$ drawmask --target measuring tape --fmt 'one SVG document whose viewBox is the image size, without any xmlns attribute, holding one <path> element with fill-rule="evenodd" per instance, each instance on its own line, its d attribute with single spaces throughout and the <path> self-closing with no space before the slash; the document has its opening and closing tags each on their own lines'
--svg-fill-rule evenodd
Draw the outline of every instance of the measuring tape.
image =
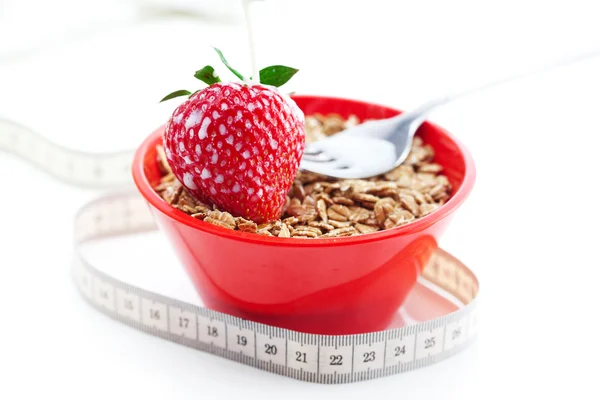
<svg viewBox="0 0 600 400">
<path fill-rule="evenodd" d="M 53 177 L 76 186 L 92 188 L 111 189 L 111 192 L 83 205 L 75 217 L 75 238 L 72 271 L 73 280 L 85 300 L 96 310 L 120 322 L 145 333 L 257 368 L 304 381 L 332 384 L 360 381 L 406 372 L 441 361 L 465 349 L 476 338 L 477 328 L 476 300 L 479 284 L 474 274 L 458 260 L 441 249 L 437 251 L 419 280 L 420 284 L 441 296 L 452 298 L 458 306 L 457 310 L 443 316 L 397 328 L 357 335 L 323 335 L 302 333 L 245 320 L 145 290 L 115 278 L 97 269 L 81 254 L 84 243 L 157 230 L 156 225 L 144 200 L 133 187 L 130 174 L 133 151 L 104 154 L 93 154 L 75 151 L 57 145 L 41 137 L 28 128 L 8 120 L 0 119 L 0 149 L 19 156 L 37 166 Z"/>
</svg>

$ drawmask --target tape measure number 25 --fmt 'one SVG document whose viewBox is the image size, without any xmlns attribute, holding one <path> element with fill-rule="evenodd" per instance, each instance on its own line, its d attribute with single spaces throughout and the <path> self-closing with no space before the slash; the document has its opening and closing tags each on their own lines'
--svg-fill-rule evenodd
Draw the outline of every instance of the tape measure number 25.
<svg viewBox="0 0 600 400">
<path fill-rule="evenodd" d="M 304 381 L 332 384 L 366 380 L 405 372 L 441 361 L 463 350 L 474 341 L 477 331 L 476 298 L 479 286 L 475 275 L 459 261 L 441 249 L 437 252 L 424 272 L 412 294 L 414 306 L 418 308 L 419 296 L 426 296 L 445 304 L 455 304 L 450 311 L 428 318 L 413 320 L 373 333 L 334 336 L 302 333 L 245 320 L 152 292 L 115 278 L 98 269 L 82 255 L 81 247 L 90 242 L 156 230 L 156 225 L 143 199 L 131 186 L 130 171 L 133 152 L 90 154 L 66 149 L 43 138 L 26 127 L 9 120 L 0 119 L 0 150 L 12 153 L 37 166 L 53 177 L 77 186 L 110 189 L 114 191 L 83 205 L 76 216 L 73 273 L 74 281 L 83 296 L 95 309 L 120 322 L 148 334 L 264 370 Z"/>
</svg>

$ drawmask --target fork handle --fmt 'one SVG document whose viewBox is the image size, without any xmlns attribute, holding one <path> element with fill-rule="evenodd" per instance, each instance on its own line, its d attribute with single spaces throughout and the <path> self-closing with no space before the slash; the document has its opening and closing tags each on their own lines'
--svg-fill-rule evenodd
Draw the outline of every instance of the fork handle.
<svg viewBox="0 0 600 400">
<path fill-rule="evenodd" d="M 590 52 L 582 53 L 572 57 L 564 57 L 554 62 L 550 63 L 522 72 L 502 77 L 464 90 L 451 93 L 429 101 L 408 112 L 402 114 L 394 119 L 403 121 L 417 127 L 426 120 L 430 113 L 439 107 L 447 104 L 454 100 L 489 88 L 516 80 L 525 78 L 529 76 L 559 67 L 577 63 L 581 61 L 600 56 L 600 49 L 596 49 Z"/>
</svg>

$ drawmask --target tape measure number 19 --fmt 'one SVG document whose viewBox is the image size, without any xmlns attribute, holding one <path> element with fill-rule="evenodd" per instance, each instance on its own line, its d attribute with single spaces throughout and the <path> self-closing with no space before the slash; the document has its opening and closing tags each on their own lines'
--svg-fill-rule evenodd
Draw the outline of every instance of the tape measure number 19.
<svg viewBox="0 0 600 400">
<path fill-rule="evenodd" d="M 75 219 L 73 278 L 83 297 L 97 310 L 117 321 L 148 334 L 264 370 L 304 381 L 324 383 L 346 383 L 402 373 L 438 362 L 460 352 L 474 341 L 477 330 L 476 300 L 478 282 L 474 274 L 459 261 L 443 250 L 437 252 L 423 273 L 418 285 L 441 298 L 452 298 L 457 305 L 456 310 L 437 317 L 373 333 L 334 336 L 302 333 L 245 320 L 148 291 L 117 279 L 103 272 L 84 257 L 81 248 L 86 243 L 126 235 L 133 235 L 158 229 L 142 197 L 130 187 L 122 191 L 115 190 L 82 206 Z M 0 120 L 0 149 L 17 155 L 56 178 L 78 186 L 112 188 L 130 185 L 130 165 L 132 153 L 90 154 L 63 148 L 39 136 L 28 128 L 8 120 Z"/>
</svg>

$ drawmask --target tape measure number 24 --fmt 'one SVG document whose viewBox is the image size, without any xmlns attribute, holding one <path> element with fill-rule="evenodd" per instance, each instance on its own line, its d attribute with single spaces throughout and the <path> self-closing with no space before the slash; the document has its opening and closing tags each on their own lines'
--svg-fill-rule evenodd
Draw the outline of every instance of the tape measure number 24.
<svg viewBox="0 0 600 400">
<path fill-rule="evenodd" d="M 77 186 L 115 189 L 109 193 L 82 206 L 76 217 L 73 271 L 74 281 L 84 298 L 97 310 L 120 322 L 145 333 L 254 367 L 303 381 L 333 384 L 366 380 L 405 372 L 441 361 L 463 350 L 473 342 L 477 332 L 476 297 L 479 287 L 475 275 L 459 261 L 443 250 L 437 251 L 413 292 L 414 304 L 418 308 L 419 296 L 427 296 L 445 304 L 454 303 L 453 310 L 437 316 L 398 324 L 382 331 L 363 334 L 334 336 L 302 333 L 245 320 L 148 291 L 102 272 L 84 257 L 81 249 L 86 243 L 156 230 L 156 225 L 142 197 L 131 187 L 130 178 L 131 152 L 104 154 L 90 154 L 66 149 L 41 137 L 26 127 L 9 120 L 0 120 L 0 150 L 12 153 L 37 166 L 55 178 Z"/>
</svg>

